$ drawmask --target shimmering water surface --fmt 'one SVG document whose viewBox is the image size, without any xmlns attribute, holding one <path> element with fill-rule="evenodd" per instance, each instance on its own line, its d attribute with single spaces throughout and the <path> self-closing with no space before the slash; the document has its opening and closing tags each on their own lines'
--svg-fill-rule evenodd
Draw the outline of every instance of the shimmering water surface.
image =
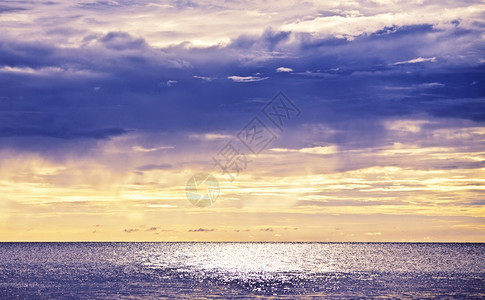
<svg viewBox="0 0 485 300">
<path fill-rule="evenodd" d="M 250 298 L 254 297 L 282 299 L 301 298 L 370 298 L 383 297 L 406 298 L 485 298 L 485 244 L 347 243 L 0 243 L 0 299 L 30 298 L 41 299 L 68 299 L 79 298 L 88 299 L 181 298 Z"/>
</svg>

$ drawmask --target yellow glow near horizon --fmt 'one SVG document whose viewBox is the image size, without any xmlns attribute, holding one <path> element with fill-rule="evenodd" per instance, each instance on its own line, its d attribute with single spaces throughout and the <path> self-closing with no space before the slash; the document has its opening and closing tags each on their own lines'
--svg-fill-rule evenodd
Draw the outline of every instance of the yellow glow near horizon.
<svg viewBox="0 0 485 300">
<path fill-rule="evenodd" d="M 257 163 L 252 164 L 233 181 L 212 167 L 221 187 L 221 194 L 214 206 L 205 208 L 193 207 L 185 198 L 185 184 L 192 174 L 207 170 L 201 166 L 192 166 L 186 162 L 188 157 L 210 161 L 211 152 L 195 154 L 179 153 L 174 146 L 153 147 L 151 151 L 139 151 L 144 148 L 133 144 L 133 139 L 125 137 L 104 142 L 99 151 L 103 157 L 111 157 L 109 165 L 92 158 L 53 161 L 35 154 L 1 152 L 0 189 L 3 199 L 0 209 L 0 235 L 3 241 L 81 240 L 226 241 L 366 241 L 483 241 L 485 209 L 480 197 L 485 189 L 485 168 L 429 168 L 433 165 L 482 161 L 484 152 L 460 151 L 448 146 L 422 148 L 404 143 L 393 143 L 381 149 L 365 149 L 351 152 L 353 161 L 361 167 L 354 168 L 343 158 L 349 155 L 333 146 L 269 151 L 254 159 Z M 164 169 L 149 168 L 136 171 L 136 167 L 148 163 L 141 158 L 154 154 L 170 157 L 173 167 Z M 472 128 L 466 133 L 478 138 L 484 135 L 481 128 Z M 125 167 L 120 168 L 115 157 L 121 153 L 125 154 Z M 287 167 L 283 172 L 277 171 L 283 161 Z M 420 130 L 405 130 L 409 134 L 419 134 Z M 395 165 L 388 165 L 387 156 L 392 158 Z"/>
</svg>

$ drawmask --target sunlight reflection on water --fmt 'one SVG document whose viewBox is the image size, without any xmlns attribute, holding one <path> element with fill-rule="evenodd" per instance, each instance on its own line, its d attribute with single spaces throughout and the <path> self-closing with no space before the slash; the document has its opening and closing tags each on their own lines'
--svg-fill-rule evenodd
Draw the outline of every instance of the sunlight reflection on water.
<svg viewBox="0 0 485 300">
<path fill-rule="evenodd" d="M 353 297 L 440 297 L 444 295 L 457 298 L 485 296 L 485 244 L 395 244 L 325 243 L 6 243 L 0 245 L 0 298 L 29 298 L 39 294 L 44 298 L 123 298 L 167 297 L 184 298 L 227 298 L 260 296 L 290 298 L 300 296 Z"/>
</svg>

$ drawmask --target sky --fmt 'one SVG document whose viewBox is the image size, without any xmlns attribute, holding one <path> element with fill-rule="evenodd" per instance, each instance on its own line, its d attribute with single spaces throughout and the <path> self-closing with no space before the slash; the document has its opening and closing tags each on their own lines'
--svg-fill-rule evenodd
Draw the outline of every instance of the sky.
<svg viewBox="0 0 485 300">
<path fill-rule="evenodd" d="M 443 241 L 485 242 L 485 1 L 391 0 L 355 1 L 164 1 L 5 1 L 0 3 L 0 241 L 414 241 L 418 242 Z M 205 207 L 192 206 L 185 189 L 193 175 L 210 173 L 219 185 L 219 195 L 212 205 Z M 236 154 L 239 169 L 223 169 L 220 158 L 229 156 L 231 150 Z M 262 138 L 249 141 L 248 130 L 262 132 Z"/>
</svg>

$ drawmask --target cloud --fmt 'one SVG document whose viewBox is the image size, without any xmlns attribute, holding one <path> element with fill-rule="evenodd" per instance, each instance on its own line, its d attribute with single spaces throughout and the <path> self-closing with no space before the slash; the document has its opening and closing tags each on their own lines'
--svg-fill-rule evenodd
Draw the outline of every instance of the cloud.
<svg viewBox="0 0 485 300">
<path fill-rule="evenodd" d="M 425 62 L 435 62 L 437 61 L 436 57 L 427 58 L 419 57 L 418 58 L 412 59 L 405 61 L 395 62 L 394 65 L 411 64 L 413 64 Z"/>
<path fill-rule="evenodd" d="M 282 67 L 278 67 L 276 70 L 276 72 L 293 72 L 293 69 L 292 68 Z"/>
<path fill-rule="evenodd" d="M 34 74 L 37 72 L 33 69 L 28 67 L 13 67 L 5 66 L 1 68 L 0 67 L 0 72 L 5 73 L 11 73 L 28 74 Z"/>
<path fill-rule="evenodd" d="M 124 232 L 127 233 L 132 233 L 140 231 L 138 230 L 140 229 L 129 228 L 128 229 L 124 229 Z"/>
<path fill-rule="evenodd" d="M 150 204 L 149 207 L 152 208 L 173 208 L 177 207 L 176 205 L 164 204 Z"/>
<path fill-rule="evenodd" d="M 216 230 L 214 229 L 207 229 L 203 228 L 200 228 L 196 229 L 189 229 L 188 232 L 212 232 Z"/>
<path fill-rule="evenodd" d="M 174 149 L 174 147 L 172 146 L 163 146 L 148 148 L 143 147 L 139 146 L 133 146 L 132 149 L 133 151 L 138 152 L 152 152 L 156 151 L 167 150 Z"/>
<path fill-rule="evenodd" d="M 168 87 L 170 87 L 176 83 L 178 82 L 175 80 L 169 80 L 165 82 L 165 85 Z"/>
<path fill-rule="evenodd" d="M 63 43 L 32 43 L 5 38 L 0 51 L 0 56 L 5 63 L 0 74 L 1 80 L 9 84 L 2 85 L 1 96 L 12 100 L 2 102 L 3 115 L 0 119 L 0 128 L 16 127 L 21 137 L 26 122 L 41 131 L 66 132 L 112 128 L 180 134 L 236 130 L 247 118 L 247 111 L 257 109 L 254 99 L 269 98 L 267 90 L 283 90 L 302 99 L 307 112 L 302 119 L 309 124 L 320 120 L 333 125 L 344 119 L 352 120 L 389 117 L 423 111 L 433 115 L 480 119 L 480 101 L 447 101 L 458 95 L 463 98 L 473 99 L 480 95 L 480 85 L 469 85 L 474 81 L 479 82 L 481 71 L 475 72 L 471 64 L 479 60 L 474 55 L 458 56 L 454 47 L 444 47 L 448 52 L 436 53 L 434 44 L 428 36 L 439 37 L 444 44 L 451 45 L 457 33 L 452 29 L 436 30 L 433 24 L 403 26 L 385 26 L 372 34 L 357 36 L 351 41 L 344 38 L 322 38 L 295 32 L 286 37 L 277 29 L 246 35 L 246 39 L 260 44 L 271 43 L 275 48 L 271 51 L 264 47 L 243 49 L 230 44 L 215 47 L 189 48 L 179 45 L 158 49 L 149 45 L 137 47 L 141 42 L 125 31 L 114 31 L 104 35 L 86 34 L 84 44 L 65 48 Z M 273 79 L 263 75 L 275 72 L 281 66 L 294 66 L 309 72 Z M 408 57 L 437 58 L 434 67 L 407 62 L 398 68 L 392 66 L 396 62 L 409 61 Z M 469 42 L 460 44 L 467 49 L 476 44 L 475 31 L 460 33 L 461 38 Z M 233 93 L 239 87 L 231 86 L 229 82 L 246 83 L 260 82 L 241 93 Z M 459 68 L 446 57 L 456 57 L 469 62 Z M 216 109 L 223 109 L 224 113 L 207 123 L 207 117 Z M 161 81 L 162 86 L 183 87 L 183 90 L 157 88 L 161 78 L 171 78 Z M 28 74 L 30 72 L 49 73 L 49 79 Z M 83 73 L 88 74 L 104 74 L 100 76 L 63 76 Z M 364 101 L 353 101 L 356 93 Z M 57 103 L 69 103 L 68 107 L 61 107 Z M 34 77 L 26 80 L 16 75 Z M 249 76 L 230 75 L 226 74 L 253 74 Z M 355 88 L 351 93 L 348 88 L 351 84 Z M 12 70 L 20 73 L 11 77 Z M 22 94 L 21 100 L 11 101 Z M 379 98 L 372 96 L 379 90 Z M 93 87 L 102 87 L 94 92 Z M 52 91 L 63 91 L 59 95 Z M 193 75 L 200 72 L 205 76 Z M 424 97 L 417 94 L 426 92 Z M 418 67 L 423 69 L 416 73 Z"/>
<path fill-rule="evenodd" d="M 20 127 L 14 128 L 4 127 L 0 127 L 0 137 L 21 136 L 44 136 L 57 138 L 62 139 L 78 139 L 82 138 L 101 139 L 106 139 L 111 137 L 116 136 L 122 135 L 128 133 L 129 131 L 122 128 L 107 128 L 103 129 L 83 130 L 73 129 L 67 128 L 49 128 L 37 127 L 31 126 L 33 127 Z"/>
<path fill-rule="evenodd" d="M 406 206 L 410 204 L 408 202 L 400 201 L 373 201 L 367 200 L 363 201 L 355 200 L 332 200 L 318 201 L 306 200 L 302 200 L 297 202 L 296 206 L 303 206 L 326 207 L 343 207 L 341 206 L 355 207 L 364 206 L 362 207 L 375 206 L 389 205 L 398 206 L 402 206 L 400 205 Z"/>
<path fill-rule="evenodd" d="M 120 51 L 125 50 L 139 49 L 147 46 L 145 42 L 142 38 L 133 38 L 129 33 L 123 32 L 110 32 L 100 39 L 100 42 L 106 47 L 111 49 Z"/>
<path fill-rule="evenodd" d="M 411 120 L 399 119 L 397 120 L 388 120 L 384 121 L 384 126 L 388 129 L 393 131 L 410 132 L 416 133 L 421 131 L 422 127 L 427 124 L 431 123 L 430 121 L 426 120 Z"/>
<path fill-rule="evenodd" d="M 229 76 L 226 78 L 230 79 L 235 82 L 255 82 L 265 80 L 269 78 L 269 77 L 248 76 L 243 77 L 241 76 L 240 76 Z"/>
<path fill-rule="evenodd" d="M 285 153 L 291 152 L 297 152 L 310 154 L 314 154 L 325 155 L 334 154 L 338 152 L 337 146 L 333 145 L 331 146 L 319 146 L 306 148 L 296 149 L 276 148 L 274 148 L 270 149 L 270 151 L 282 153 L 287 152 Z"/>
<path fill-rule="evenodd" d="M 368 232 L 363 235 L 370 236 L 380 236 L 383 234 L 380 232 Z"/>
<path fill-rule="evenodd" d="M 39 76 L 52 77 L 59 76 L 82 77 L 100 77 L 104 75 L 98 74 L 94 71 L 84 70 L 78 70 L 70 68 L 67 69 L 55 66 L 43 67 L 35 69 L 30 67 L 15 67 L 5 66 L 0 68 L 0 73 L 3 73 L 15 75 L 24 75 Z"/>
<path fill-rule="evenodd" d="M 5 13 L 9 12 L 22 11 L 27 9 L 20 7 L 15 7 L 4 5 L 0 5 L 0 13 Z"/>
<path fill-rule="evenodd" d="M 211 82 L 214 78 L 202 76 L 194 75 L 193 78 L 199 79 L 210 82 L 210 80 Z"/>
<path fill-rule="evenodd" d="M 159 170 L 165 170 L 173 168 L 174 167 L 170 164 L 147 164 L 149 165 L 145 165 L 137 167 L 136 169 L 140 171 L 144 171 Z"/>
<path fill-rule="evenodd" d="M 429 82 L 431 83 L 426 83 L 418 84 L 418 87 L 421 88 L 441 88 L 446 86 L 447 85 L 437 82 Z"/>
<path fill-rule="evenodd" d="M 228 139 L 232 137 L 231 135 L 222 134 L 214 133 L 207 133 L 203 134 L 190 134 L 189 137 L 193 139 L 207 140 L 207 141 L 223 139 Z"/>
</svg>

